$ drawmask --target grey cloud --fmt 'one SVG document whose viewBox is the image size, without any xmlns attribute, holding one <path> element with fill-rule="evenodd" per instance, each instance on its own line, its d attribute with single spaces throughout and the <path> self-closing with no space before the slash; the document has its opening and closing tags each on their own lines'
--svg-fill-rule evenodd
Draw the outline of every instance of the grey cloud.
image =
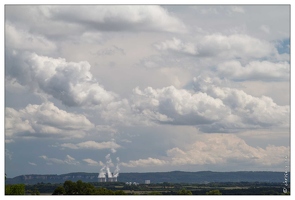
<svg viewBox="0 0 295 200">
<path fill-rule="evenodd" d="M 153 31 L 161 31 L 182 32 L 186 29 L 183 23 L 178 19 L 170 15 L 166 10 L 159 6 L 130 6 L 126 5 L 124 6 L 80 6 L 78 7 L 74 6 L 68 7 L 70 6 L 55 7 L 53 6 L 48 8 L 49 17 L 56 20 L 64 21 L 74 23 L 78 23 L 83 26 L 86 26 L 91 29 L 95 29 L 105 31 L 128 31 L 132 30 Z"/>
<path fill-rule="evenodd" d="M 6 46 L 10 48 L 15 50 L 38 51 L 39 53 L 43 52 L 44 53 L 49 53 L 56 50 L 57 48 L 56 44 L 48 39 L 43 35 L 30 33 L 29 31 L 20 28 L 11 23 L 11 22 L 7 21 L 5 24 L 5 38 Z"/>
<path fill-rule="evenodd" d="M 84 31 L 78 24 L 64 23 L 60 21 L 50 19 L 51 13 L 50 7 L 45 5 L 30 6 L 26 5 L 25 6 L 19 5 L 7 5 L 5 8 L 5 18 L 6 22 L 10 22 L 16 26 L 21 28 L 21 30 L 25 30 L 33 34 L 45 36 L 54 40 L 61 39 L 70 38 L 68 37 L 76 34 L 79 35 L 83 34 Z"/>
<path fill-rule="evenodd" d="M 96 55 L 101 56 L 105 56 L 120 55 L 125 55 L 125 53 L 124 49 L 121 48 L 114 45 L 111 47 L 107 48 L 98 50 L 95 54 Z"/>
<path fill-rule="evenodd" d="M 103 5 L 87 6 L 83 5 L 77 6 L 76 5 L 70 6 L 45 6 L 6 6 L 6 18 L 11 21 L 20 25 L 29 21 L 36 22 L 31 24 L 33 31 L 47 35 L 50 37 L 64 37 L 64 35 L 76 33 L 76 34 L 81 35 L 85 30 L 100 31 L 153 31 L 176 32 L 186 32 L 187 30 L 183 22 L 182 22 L 177 18 L 171 15 L 167 10 L 160 6 L 154 5 L 146 5 L 142 6 L 138 5 L 107 6 Z M 63 29 L 65 25 L 67 28 Z"/>
</svg>

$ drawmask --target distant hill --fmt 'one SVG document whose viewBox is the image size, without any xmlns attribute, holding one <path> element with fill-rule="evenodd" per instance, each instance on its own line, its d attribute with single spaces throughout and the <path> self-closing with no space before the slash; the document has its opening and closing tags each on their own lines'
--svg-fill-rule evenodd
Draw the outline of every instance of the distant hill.
<svg viewBox="0 0 295 200">
<path fill-rule="evenodd" d="M 169 182 L 172 183 L 198 183 L 221 182 L 279 182 L 284 183 L 284 172 L 253 171 L 226 172 L 217 172 L 207 171 L 193 172 L 173 171 L 171 172 L 162 172 L 140 173 L 120 173 L 118 178 L 118 182 L 133 182 L 144 183 L 145 180 L 149 180 L 153 183 Z M 88 173 L 78 172 L 76 173 L 71 173 L 59 175 L 23 175 L 12 178 L 6 178 L 6 184 L 15 184 L 22 183 L 26 184 L 47 183 L 62 183 L 67 180 L 75 181 L 80 180 L 84 182 L 98 182 L 98 173 Z M 290 180 L 290 174 L 288 174 L 288 183 Z"/>
</svg>

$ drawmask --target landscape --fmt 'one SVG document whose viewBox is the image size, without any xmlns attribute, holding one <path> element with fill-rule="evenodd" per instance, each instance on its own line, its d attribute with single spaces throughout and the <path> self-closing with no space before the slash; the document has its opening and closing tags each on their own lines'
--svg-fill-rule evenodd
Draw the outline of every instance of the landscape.
<svg viewBox="0 0 295 200">
<path fill-rule="evenodd" d="M 74 195 L 72 194 L 89 195 L 207 195 L 209 194 L 216 195 L 281 195 L 290 194 L 290 174 L 288 173 L 286 177 L 286 184 L 282 181 L 283 173 L 279 172 L 213 172 L 209 171 L 195 172 L 189 172 L 176 171 L 172 172 L 144 173 L 121 173 L 117 181 L 113 182 L 108 180 L 104 182 L 100 182 L 98 178 L 99 173 L 72 173 L 60 175 L 24 175 L 6 179 L 6 185 L 18 185 L 23 184 L 24 188 L 23 192 L 27 194 L 36 195 Z M 88 191 L 84 188 L 91 188 Z M 284 189 L 289 192 L 284 193 Z M 79 190 L 78 188 L 83 188 Z"/>
<path fill-rule="evenodd" d="M 5 195 L 242 195 L 290 195 L 291 78 L 290 51 L 291 5 L 285 4 L 263 5 L 242 5 L 154 4 L 105 4 L 45 5 L 5 4 L 4 8 L 5 64 L 5 113 L 4 117 L 5 125 Z"/>
</svg>

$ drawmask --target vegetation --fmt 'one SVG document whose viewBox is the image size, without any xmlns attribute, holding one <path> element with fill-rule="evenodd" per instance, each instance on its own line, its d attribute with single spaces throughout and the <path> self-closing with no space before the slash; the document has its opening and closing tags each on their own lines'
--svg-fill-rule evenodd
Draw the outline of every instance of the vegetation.
<svg viewBox="0 0 295 200">
<path fill-rule="evenodd" d="M 93 184 L 83 182 L 80 180 L 76 181 L 78 182 L 73 182 L 68 180 L 64 182 L 63 186 L 58 186 L 54 191 L 52 194 L 55 195 L 125 195 L 125 192 L 121 191 L 122 190 L 116 191 L 114 193 L 114 191 L 106 189 L 107 188 L 95 188 Z"/>
<path fill-rule="evenodd" d="M 161 192 L 153 191 L 154 192 L 149 192 L 148 195 L 162 195 L 162 193 Z"/>
<path fill-rule="evenodd" d="M 283 193 L 283 189 L 284 185 L 281 183 L 245 182 L 235 182 L 198 184 L 184 183 L 167 183 L 169 182 L 146 184 L 128 185 L 123 182 L 84 182 L 80 180 L 75 182 L 68 180 L 63 183 L 43 183 L 43 182 L 32 185 L 24 185 L 20 184 L 12 185 L 7 184 L 5 190 L 5 194 L 10 195 L 8 194 L 18 195 L 22 194 L 31 195 L 73 195 L 207 195 L 259 195 L 290 195 L 290 187 L 286 188 L 288 193 Z"/>
<path fill-rule="evenodd" d="M 192 195 L 192 192 L 189 190 L 183 189 L 177 192 L 179 193 L 176 194 L 181 195 Z"/>
<path fill-rule="evenodd" d="M 6 185 L 5 188 L 5 195 L 24 195 L 25 193 L 25 185 L 23 184 L 16 184 L 12 185 Z"/>
<path fill-rule="evenodd" d="M 212 190 L 208 192 L 206 192 L 206 195 L 222 195 L 222 193 L 218 190 Z"/>
<path fill-rule="evenodd" d="M 54 191 L 52 194 L 53 195 L 64 195 L 65 194 L 65 190 L 63 186 L 58 186 Z"/>
</svg>

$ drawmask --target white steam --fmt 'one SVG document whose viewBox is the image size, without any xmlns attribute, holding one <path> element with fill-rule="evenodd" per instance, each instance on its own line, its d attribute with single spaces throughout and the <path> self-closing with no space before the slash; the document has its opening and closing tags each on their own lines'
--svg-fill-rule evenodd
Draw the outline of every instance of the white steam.
<svg viewBox="0 0 295 200">
<path fill-rule="evenodd" d="M 108 179 L 117 178 L 119 175 L 119 169 L 120 171 L 119 165 L 119 161 L 120 161 L 119 157 L 116 158 L 117 162 L 116 169 L 115 167 L 114 173 L 111 173 L 111 172 L 110 168 L 114 166 L 114 165 L 110 156 L 110 154 L 107 154 L 105 158 L 106 158 L 106 162 L 102 168 L 101 168 L 99 173 L 98 178 L 106 178 L 106 175 Z"/>
</svg>

